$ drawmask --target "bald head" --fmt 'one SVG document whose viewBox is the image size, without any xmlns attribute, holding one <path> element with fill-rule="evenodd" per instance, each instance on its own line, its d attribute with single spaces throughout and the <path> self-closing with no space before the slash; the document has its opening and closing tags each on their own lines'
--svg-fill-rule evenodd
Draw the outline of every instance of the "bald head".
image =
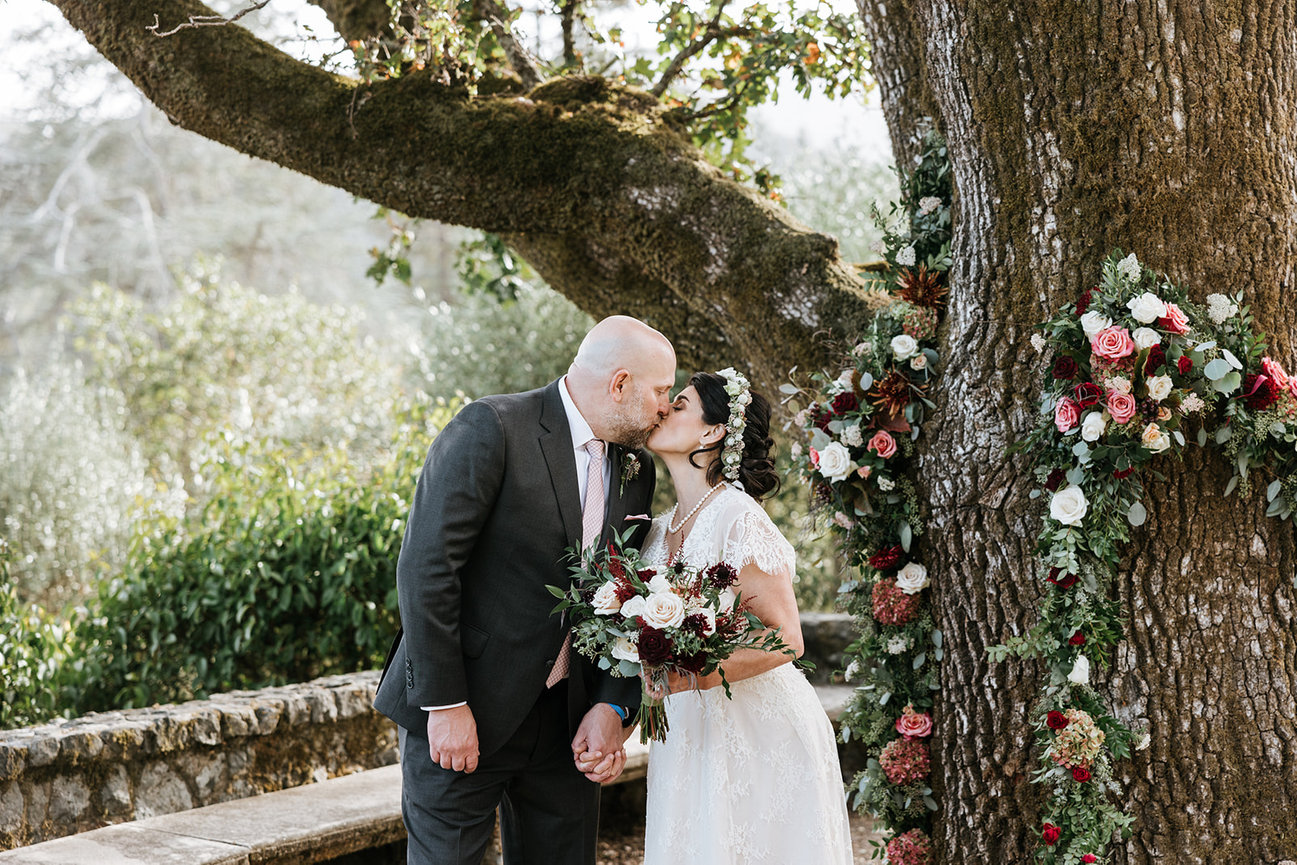
<svg viewBox="0 0 1297 865">
<path fill-rule="evenodd" d="M 670 342 L 658 331 L 632 317 L 617 315 L 599 321 L 585 336 L 569 369 L 567 385 L 576 405 L 599 438 L 632 447 L 640 447 L 669 407 L 669 392 L 674 383 L 675 354 Z"/>
</svg>

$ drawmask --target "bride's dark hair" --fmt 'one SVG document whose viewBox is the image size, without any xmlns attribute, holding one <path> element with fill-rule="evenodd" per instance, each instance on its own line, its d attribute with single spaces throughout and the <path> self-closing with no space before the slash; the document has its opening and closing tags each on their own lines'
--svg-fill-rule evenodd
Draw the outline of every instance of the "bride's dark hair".
<svg viewBox="0 0 1297 865">
<path fill-rule="evenodd" d="M 769 402 L 758 392 L 750 391 L 752 399 L 744 414 L 746 424 L 738 479 L 746 492 L 758 501 L 778 491 L 780 482 L 772 454 L 774 443 L 769 434 L 771 409 Z M 699 396 L 704 423 L 727 425 L 730 413 L 725 377 L 709 372 L 696 372 L 690 378 L 689 385 L 694 387 Z M 695 456 L 715 452 L 706 467 L 708 483 L 714 485 L 723 479 L 721 455 L 724 444 L 724 438 L 713 445 L 693 451 L 689 456 L 690 464 L 698 468 L 704 468 L 693 460 Z"/>
</svg>

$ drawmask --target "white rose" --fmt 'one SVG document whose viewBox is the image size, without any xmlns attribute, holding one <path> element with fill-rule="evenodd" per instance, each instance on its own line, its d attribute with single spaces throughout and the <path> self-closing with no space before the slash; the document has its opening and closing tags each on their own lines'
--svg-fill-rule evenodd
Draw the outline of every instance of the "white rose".
<svg viewBox="0 0 1297 865">
<path fill-rule="evenodd" d="M 611 652 L 612 656 L 616 659 L 639 663 L 640 659 L 636 643 L 624 637 L 619 637 L 612 647 Z"/>
<path fill-rule="evenodd" d="M 1147 327 L 1141 327 L 1134 330 L 1131 335 L 1137 349 L 1142 350 L 1150 348 L 1155 345 L 1160 344 L 1160 336 L 1154 329 Z"/>
<path fill-rule="evenodd" d="M 1146 383 L 1148 389 L 1149 397 L 1154 400 L 1159 402 L 1165 399 L 1171 392 L 1173 385 L 1171 377 L 1166 375 L 1160 375 L 1147 378 Z"/>
<path fill-rule="evenodd" d="M 1076 684 L 1085 685 L 1089 684 L 1090 665 L 1088 659 L 1083 655 L 1079 655 L 1076 660 L 1073 668 L 1068 676 L 1068 680 Z"/>
<path fill-rule="evenodd" d="M 1050 503 L 1050 516 L 1061 524 L 1072 526 L 1079 525 L 1088 511 L 1088 503 L 1081 488 L 1075 485 L 1068 485 L 1054 494 Z"/>
<path fill-rule="evenodd" d="M 596 592 L 593 598 L 593 606 L 596 613 L 602 615 L 610 615 L 620 611 L 622 604 L 617 595 L 615 582 L 605 582 Z"/>
<path fill-rule="evenodd" d="M 621 615 L 628 619 L 632 619 L 643 614 L 647 601 L 642 595 L 634 595 L 622 604 L 620 611 Z"/>
<path fill-rule="evenodd" d="M 1145 292 L 1127 302 L 1127 307 L 1131 312 L 1133 318 L 1142 323 L 1149 324 L 1166 315 L 1166 304 L 1154 294 L 1150 292 Z"/>
<path fill-rule="evenodd" d="M 1150 423 L 1145 428 L 1141 436 L 1141 444 L 1153 453 L 1159 453 L 1169 449 L 1171 443 L 1170 436 L 1155 423 Z"/>
<path fill-rule="evenodd" d="M 848 450 L 840 443 L 835 441 L 829 443 L 820 453 L 818 470 L 826 478 L 832 481 L 841 481 L 848 475 L 853 468 Z"/>
<path fill-rule="evenodd" d="M 911 336 L 907 334 L 900 334 L 892 338 L 890 345 L 896 360 L 903 361 L 913 357 L 918 351 L 918 345 L 916 340 Z"/>
<path fill-rule="evenodd" d="M 1106 430 L 1107 422 L 1102 412 L 1093 411 L 1086 414 L 1082 421 L 1080 434 L 1082 439 L 1087 442 L 1096 442 Z"/>
<path fill-rule="evenodd" d="M 647 582 L 647 586 L 650 592 L 655 593 L 664 593 L 672 591 L 672 587 L 670 582 L 664 573 L 657 573 Z"/>
<path fill-rule="evenodd" d="M 719 594 L 718 603 L 718 609 L 723 612 L 731 610 L 734 604 L 737 599 L 737 595 L 731 589 L 726 588 Z"/>
<path fill-rule="evenodd" d="M 677 627 L 682 623 L 685 616 L 685 606 L 681 598 L 672 592 L 654 592 L 647 600 L 644 612 L 642 616 L 646 624 L 659 629 Z"/>
<path fill-rule="evenodd" d="M 1091 310 L 1082 315 L 1080 321 L 1084 332 L 1087 338 L 1091 338 L 1100 331 L 1112 325 L 1112 319 L 1096 310 Z"/>
<path fill-rule="evenodd" d="M 901 589 L 903 593 L 911 595 L 916 594 L 930 584 L 925 566 L 911 561 L 898 571 L 895 579 L 897 587 Z"/>
</svg>

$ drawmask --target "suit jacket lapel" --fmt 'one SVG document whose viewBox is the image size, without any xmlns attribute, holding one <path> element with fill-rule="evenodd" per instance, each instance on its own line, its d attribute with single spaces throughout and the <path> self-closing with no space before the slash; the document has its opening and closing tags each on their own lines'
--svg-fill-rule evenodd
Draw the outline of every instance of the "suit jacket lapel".
<svg viewBox="0 0 1297 865">
<path fill-rule="evenodd" d="M 612 538 L 612 532 L 621 532 L 627 511 L 626 499 L 623 494 L 623 484 L 621 478 L 623 461 L 627 452 L 621 445 L 609 444 L 610 468 L 609 485 L 605 518 L 605 524 L 601 538 L 601 547 L 605 547 Z"/>
<path fill-rule="evenodd" d="M 571 434 L 564 407 L 558 389 L 562 385 L 560 378 L 544 389 L 540 424 L 543 430 L 539 438 L 539 444 L 545 460 L 558 505 L 558 509 L 570 545 L 579 546 L 581 538 L 582 520 L 579 489 Z"/>
</svg>

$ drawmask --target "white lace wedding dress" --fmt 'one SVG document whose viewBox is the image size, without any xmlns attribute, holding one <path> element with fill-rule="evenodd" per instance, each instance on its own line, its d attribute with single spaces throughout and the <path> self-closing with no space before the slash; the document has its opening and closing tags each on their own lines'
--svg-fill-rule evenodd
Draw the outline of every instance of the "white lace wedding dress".
<svg viewBox="0 0 1297 865">
<path fill-rule="evenodd" d="M 790 662 L 762 674 L 730 684 L 734 699 L 727 699 L 723 688 L 675 693 L 666 699 L 669 730 L 665 742 L 652 742 L 649 761 L 645 865 L 795 865 L 850 865 L 853 859 L 843 784 L 832 727 L 812 686 Z M 764 572 L 794 580 L 795 552 L 756 501 L 739 489 L 727 486 L 700 512 L 677 558 L 699 567 L 723 560 L 738 569 L 754 561 Z M 657 567 L 667 560 L 666 527 L 675 511 L 656 518 L 644 545 L 644 556 Z"/>
</svg>

